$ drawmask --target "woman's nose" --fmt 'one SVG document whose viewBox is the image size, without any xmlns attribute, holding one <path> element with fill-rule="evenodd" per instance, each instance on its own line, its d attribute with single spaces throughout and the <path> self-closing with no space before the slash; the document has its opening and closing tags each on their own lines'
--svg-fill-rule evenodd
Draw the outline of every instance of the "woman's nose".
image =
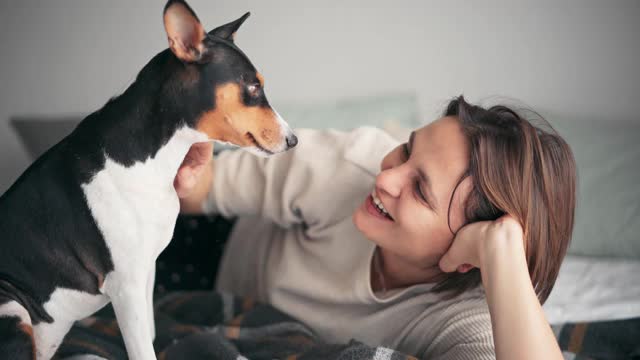
<svg viewBox="0 0 640 360">
<path fill-rule="evenodd" d="M 409 170 L 405 163 L 394 167 L 388 167 L 379 173 L 376 179 L 376 188 L 378 191 L 382 191 L 393 197 L 399 197 L 409 178 Z"/>
</svg>

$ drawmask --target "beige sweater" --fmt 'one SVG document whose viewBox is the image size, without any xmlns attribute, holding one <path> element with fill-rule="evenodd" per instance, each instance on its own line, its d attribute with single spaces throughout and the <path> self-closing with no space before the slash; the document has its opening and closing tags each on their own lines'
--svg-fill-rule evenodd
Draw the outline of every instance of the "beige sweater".
<svg viewBox="0 0 640 360">
<path fill-rule="evenodd" d="M 353 338 L 372 346 L 384 346 L 426 359 L 495 359 L 489 311 L 482 289 L 477 288 L 451 300 L 443 300 L 441 295 L 431 292 L 432 284 L 417 285 L 382 296 L 371 291 L 370 273 L 374 244 L 365 238 L 352 223 L 351 215 L 371 191 L 381 158 L 398 143 L 379 129 L 361 128 L 348 133 L 333 131 L 298 130 L 299 144 L 294 150 L 268 158 L 259 158 L 242 151 L 225 151 L 216 158 L 214 181 L 210 195 L 203 207 L 206 212 L 240 217 L 231 235 L 223 258 L 217 283 L 217 290 L 254 298 L 269 303 L 307 324 L 325 341 L 344 343 Z"/>
</svg>

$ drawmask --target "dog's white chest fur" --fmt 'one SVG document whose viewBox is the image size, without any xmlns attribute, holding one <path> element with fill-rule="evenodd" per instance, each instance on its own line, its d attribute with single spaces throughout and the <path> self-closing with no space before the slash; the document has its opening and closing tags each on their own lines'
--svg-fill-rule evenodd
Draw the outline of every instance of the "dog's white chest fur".
<svg viewBox="0 0 640 360">
<path fill-rule="evenodd" d="M 192 144 L 199 141 L 207 141 L 207 136 L 192 129 L 185 127 L 176 132 L 172 138 L 154 156 L 127 168 L 107 157 L 104 168 L 93 177 L 90 183 L 83 185 L 87 203 L 111 253 L 116 271 L 133 273 L 137 271 L 147 271 L 154 263 L 158 255 L 167 245 L 171 238 L 176 218 L 179 212 L 179 200 L 173 187 L 173 180 L 180 164 Z"/>
<path fill-rule="evenodd" d="M 185 127 L 175 132 L 173 136 L 153 157 L 126 167 L 106 157 L 104 168 L 94 175 L 90 182 L 82 186 L 90 210 L 111 254 L 114 270 L 106 276 L 101 289 L 104 295 L 95 295 L 72 289 L 57 288 L 43 306 L 53 319 L 52 323 L 41 323 L 34 327 L 38 359 L 47 359 L 51 357 L 74 322 L 92 314 L 118 295 L 122 289 L 140 284 L 148 288 L 135 297 L 131 310 L 135 312 L 135 304 L 147 304 L 137 308 L 149 310 L 149 326 L 153 329 L 151 294 L 155 261 L 160 252 L 166 247 L 171 239 L 176 218 L 179 211 L 179 200 L 173 187 L 174 177 L 184 157 L 193 143 L 208 140 L 207 136 L 192 129 Z M 128 317 L 137 317 L 135 313 Z M 126 284 L 130 281 L 135 284 Z"/>
</svg>

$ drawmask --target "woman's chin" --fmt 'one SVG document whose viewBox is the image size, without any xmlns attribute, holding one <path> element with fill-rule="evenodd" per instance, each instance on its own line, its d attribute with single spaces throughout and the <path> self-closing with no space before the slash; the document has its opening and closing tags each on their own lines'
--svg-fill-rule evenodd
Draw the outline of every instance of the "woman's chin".
<svg viewBox="0 0 640 360">
<path fill-rule="evenodd" d="M 354 211 L 352 215 L 352 222 L 353 222 L 355 226 L 359 231 L 364 233 L 363 225 L 364 219 L 363 219 L 365 215 L 362 210 L 362 206 L 361 206 Z"/>
<path fill-rule="evenodd" d="M 363 205 L 354 211 L 352 215 L 352 220 L 356 228 L 368 239 L 373 242 L 377 243 L 375 235 L 380 233 L 380 229 L 376 226 L 374 218 L 373 220 L 366 210 Z"/>
</svg>

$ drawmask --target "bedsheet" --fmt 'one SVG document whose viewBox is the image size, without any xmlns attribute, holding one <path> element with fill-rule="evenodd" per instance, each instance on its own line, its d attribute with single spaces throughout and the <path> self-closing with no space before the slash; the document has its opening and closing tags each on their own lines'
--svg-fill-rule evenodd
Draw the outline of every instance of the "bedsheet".
<svg viewBox="0 0 640 360">
<path fill-rule="evenodd" d="M 552 324 L 626 319 L 640 316 L 640 261 L 631 259 L 602 258 L 574 256 L 567 256 L 564 261 L 552 293 L 543 307 L 548 320 Z"/>
</svg>

